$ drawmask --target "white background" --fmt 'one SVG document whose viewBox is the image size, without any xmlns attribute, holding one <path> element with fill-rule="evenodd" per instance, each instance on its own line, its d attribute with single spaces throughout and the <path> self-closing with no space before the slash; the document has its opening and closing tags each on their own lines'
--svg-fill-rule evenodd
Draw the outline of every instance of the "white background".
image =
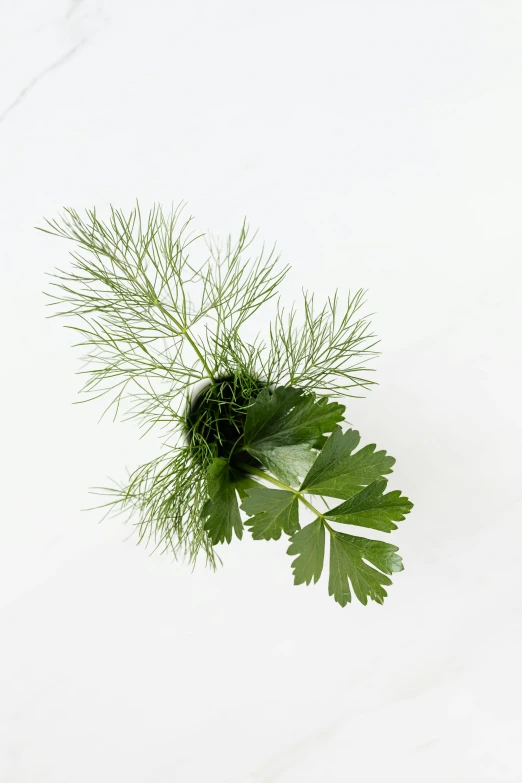
<svg viewBox="0 0 522 783">
<path fill-rule="evenodd" d="M 522 4 L 517 0 L 381 0 L 266 0 L 260 1 L 0 0 L 0 171 L 2 544 L 0 554 L 0 780 L 4 783 L 223 783 L 375 781 L 478 783 L 522 780 L 521 675 L 520 287 L 522 138 Z M 67 246 L 32 229 L 63 206 L 129 206 L 137 196 L 143 204 L 187 200 L 199 227 L 222 235 L 237 230 L 244 214 L 294 267 L 282 293 L 290 302 L 302 285 L 325 297 L 334 288 L 368 288 L 368 309 L 382 341 L 374 392 L 348 404 L 348 416 L 367 442 L 376 442 L 398 458 L 392 484 L 413 498 L 416 509 L 393 536 L 406 562 L 383 605 L 338 607 L 328 596 L 325 577 L 314 587 L 293 587 L 286 543 L 242 541 L 222 552 L 226 566 L 217 573 L 190 568 L 136 546 L 128 526 L 79 510 L 93 503 L 87 488 L 120 477 L 159 449 L 155 436 L 140 442 L 132 424 L 97 423 L 101 406 L 75 406 L 79 363 L 68 332 L 44 317 L 45 273 L 67 262 Z"/>
</svg>

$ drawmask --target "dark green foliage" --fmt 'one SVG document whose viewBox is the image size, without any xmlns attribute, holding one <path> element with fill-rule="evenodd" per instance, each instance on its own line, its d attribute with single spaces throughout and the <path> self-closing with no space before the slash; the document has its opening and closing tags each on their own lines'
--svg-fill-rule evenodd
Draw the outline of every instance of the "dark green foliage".
<svg viewBox="0 0 522 783">
<path fill-rule="evenodd" d="M 322 574 L 325 548 L 325 527 L 320 517 L 315 521 L 303 528 L 291 538 L 291 545 L 286 552 L 291 555 L 298 555 L 291 565 L 294 571 L 294 583 L 298 585 L 304 583 L 308 585 L 312 581 L 317 582 Z"/>
<path fill-rule="evenodd" d="M 254 459 L 242 448 L 237 446 L 243 437 L 248 406 L 251 399 L 257 397 L 264 385 L 261 381 L 245 376 L 228 375 L 209 382 L 196 396 L 189 406 L 186 417 L 186 429 L 190 444 L 204 443 L 214 448 L 217 457 L 231 458 L 231 462 L 249 462 L 255 465 L 261 464 Z"/>
<path fill-rule="evenodd" d="M 380 479 L 375 481 L 355 494 L 347 501 L 324 514 L 325 518 L 337 522 L 367 527 L 386 532 L 397 529 L 396 521 L 402 521 L 412 508 L 413 504 L 397 490 L 384 494 L 383 493 L 387 485 L 386 479 Z"/>
<path fill-rule="evenodd" d="M 391 473 L 395 461 L 393 457 L 387 456 L 385 451 L 375 451 L 375 445 L 371 444 L 354 453 L 354 449 L 358 446 L 360 439 L 359 432 L 350 429 L 343 433 L 340 427 L 337 427 L 323 447 L 320 455 L 306 476 L 300 489 L 311 494 L 347 499 L 364 486 L 386 474 Z"/>
<path fill-rule="evenodd" d="M 251 517 L 246 523 L 254 539 L 279 539 L 282 532 L 290 536 L 299 530 L 298 511 L 298 498 L 292 491 L 275 489 L 259 486 L 247 489 L 241 507 Z"/>
<path fill-rule="evenodd" d="M 401 558 L 395 554 L 398 548 L 385 542 L 366 539 L 339 532 L 331 534 L 330 545 L 330 575 L 328 587 L 329 592 L 341 606 L 345 606 L 351 599 L 350 583 L 355 594 L 361 603 L 366 604 L 369 598 L 382 604 L 387 594 L 383 586 L 393 584 L 386 574 L 403 570 Z M 373 568 L 364 561 L 368 561 L 379 569 Z"/>
<path fill-rule="evenodd" d="M 330 402 L 325 398 L 317 398 L 315 394 L 291 387 L 280 387 L 271 392 L 267 388 L 261 391 L 249 409 L 245 424 L 244 439 L 245 448 L 250 451 L 262 452 L 285 446 L 307 443 L 316 444 L 323 434 L 331 432 L 339 421 L 343 419 L 344 406 L 336 402 Z"/>
<path fill-rule="evenodd" d="M 238 539 L 242 539 L 243 526 L 239 511 L 236 492 L 243 491 L 255 484 L 249 477 L 236 473 L 224 457 L 216 457 L 207 469 L 207 485 L 209 497 L 202 509 L 201 516 L 207 518 L 204 526 L 210 536 L 213 545 L 224 542 L 230 543 L 234 532 Z"/>
</svg>

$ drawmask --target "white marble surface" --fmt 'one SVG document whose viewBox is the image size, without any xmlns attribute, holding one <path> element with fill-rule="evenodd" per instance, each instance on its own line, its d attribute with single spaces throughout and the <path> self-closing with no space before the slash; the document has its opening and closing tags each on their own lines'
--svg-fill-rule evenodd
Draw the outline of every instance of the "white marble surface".
<svg viewBox="0 0 522 783">
<path fill-rule="evenodd" d="M 311 0 L 144 2 L 117 0 L 0 0 L 0 237 L 2 281 L 2 543 L 0 555 L 0 780 L 4 783 L 207 783 L 397 781 L 404 783 L 484 783 L 522 780 L 521 643 L 520 288 L 522 139 L 522 6 L 518 0 L 339 1 Z M 63 206 L 129 205 L 138 196 L 144 203 L 188 200 L 200 226 L 221 233 L 236 229 L 244 213 L 294 266 L 285 296 L 304 285 L 325 296 L 333 284 L 366 288 L 384 353 L 377 365 L 380 385 L 367 399 L 350 402 L 349 417 L 368 441 L 375 440 L 398 458 L 394 486 L 405 489 L 417 505 L 395 536 L 406 562 L 383 607 L 351 605 L 343 611 L 328 598 L 324 579 L 314 588 L 293 588 L 285 545 L 246 541 L 224 551 L 225 567 L 217 574 L 190 569 L 136 547 L 125 527 L 79 511 L 91 501 L 86 490 L 156 452 L 155 438 L 140 442 L 132 425 L 96 424 L 100 409 L 74 406 L 78 363 L 66 331 L 43 318 L 44 273 L 65 260 L 65 250 L 31 228 Z"/>
</svg>

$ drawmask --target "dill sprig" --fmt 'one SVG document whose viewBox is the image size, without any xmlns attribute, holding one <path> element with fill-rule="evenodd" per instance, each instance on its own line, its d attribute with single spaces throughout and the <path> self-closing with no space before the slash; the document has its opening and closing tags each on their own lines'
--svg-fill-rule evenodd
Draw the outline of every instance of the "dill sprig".
<svg viewBox="0 0 522 783">
<path fill-rule="evenodd" d="M 140 539 L 194 562 L 201 551 L 212 566 L 217 558 L 200 514 L 206 497 L 207 468 L 218 453 L 220 437 L 236 429 L 239 438 L 249 399 L 262 387 L 293 386 L 325 396 L 354 396 L 374 383 L 366 377 L 368 360 L 376 355 L 374 335 L 369 331 L 368 318 L 360 315 L 365 293 L 357 290 L 342 307 L 337 293 L 318 309 L 313 296 L 303 290 L 303 322 L 298 324 L 298 308 L 285 309 L 278 301 L 275 318 L 265 331 L 250 342 L 244 338 L 245 325 L 263 305 L 278 295 L 278 288 L 290 269 L 282 265 L 274 248 L 249 256 L 256 235 L 244 221 L 236 239 L 229 237 L 223 245 L 192 231 L 192 218 L 184 219 L 182 206 L 167 212 L 155 205 L 145 216 L 138 205 L 127 213 L 111 207 L 107 220 L 101 220 L 95 208 L 82 214 L 68 207 L 58 219 L 46 221 L 44 232 L 74 242 L 71 265 L 54 271 L 48 296 L 53 315 L 67 318 L 78 339 L 75 345 L 84 349 L 82 400 L 107 399 L 103 413 L 137 420 L 145 432 L 158 425 L 165 430 L 164 451 L 158 458 L 134 470 L 125 485 L 102 489 L 108 496 L 108 510 L 129 515 L 136 524 Z M 207 405 L 204 425 L 198 416 L 199 430 L 190 419 L 190 404 L 206 385 L 206 399 L 226 379 L 228 396 L 210 413 Z M 199 263 L 192 259 L 202 248 L 206 252 Z"/>
<path fill-rule="evenodd" d="M 303 290 L 304 324 L 296 326 L 297 311 L 294 304 L 287 314 L 283 308 L 279 307 L 274 323 L 270 325 L 269 375 L 280 382 L 333 397 L 350 396 L 361 396 L 353 393 L 354 388 L 366 389 L 375 382 L 363 377 L 362 373 L 373 371 L 365 365 L 376 353 L 373 349 L 377 343 L 374 334 L 369 332 L 368 316 L 356 317 L 364 302 L 364 290 L 359 290 L 352 296 L 349 292 L 344 309 L 340 312 L 339 296 L 337 291 L 318 311 L 315 307 L 314 295 Z"/>
<path fill-rule="evenodd" d="M 103 505 L 108 511 L 134 521 L 137 530 L 138 542 L 149 544 L 161 552 L 170 551 L 185 558 L 190 562 L 195 562 L 199 553 L 204 553 L 207 564 L 215 568 L 217 555 L 201 520 L 201 509 L 207 497 L 206 474 L 202 466 L 211 462 L 211 454 L 199 446 L 190 448 L 169 447 L 159 456 L 139 467 L 130 476 L 127 483 L 110 487 L 97 487 L 92 492 L 108 499 Z"/>
</svg>

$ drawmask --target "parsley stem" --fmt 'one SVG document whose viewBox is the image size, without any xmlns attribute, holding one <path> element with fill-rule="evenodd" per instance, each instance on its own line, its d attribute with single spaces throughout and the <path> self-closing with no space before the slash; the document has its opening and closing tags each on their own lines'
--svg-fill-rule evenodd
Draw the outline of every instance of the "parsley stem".
<svg viewBox="0 0 522 783">
<path fill-rule="evenodd" d="M 252 475 L 255 475 L 273 484 L 281 489 L 291 492 L 298 497 L 298 499 L 316 515 L 320 518 L 325 527 L 329 530 L 330 534 L 335 535 L 335 531 L 327 522 L 324 517 L 324 514 L 315 507 L 302 495 L 300 491 L 280 481 L 264 471 L 247 464 L 242 463 L 237 466 L 242 470 Z"/>
<path fill-rule="evenodd" d="M 298 491 L 290 487 L 272 476 L 264 471 L 254 467 L 245 463 L 241 463 L 237 465 L 240 469 L 252 475 L 255 475 L 266 480 L 282 489 L 298 494 Z"/>
</svg>

